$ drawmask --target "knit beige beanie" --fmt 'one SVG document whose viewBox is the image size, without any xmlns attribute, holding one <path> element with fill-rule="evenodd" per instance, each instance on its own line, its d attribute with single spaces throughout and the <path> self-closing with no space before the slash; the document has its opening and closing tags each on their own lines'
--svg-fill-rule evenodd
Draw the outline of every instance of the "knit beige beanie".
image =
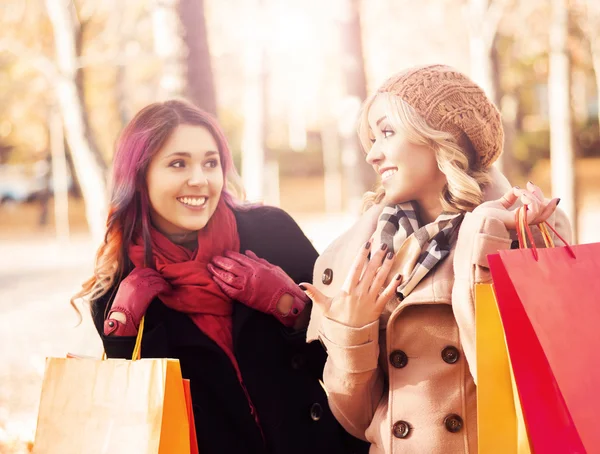
<svg viewBox="0 0 600 454">
<path fill-rule="evenodd" d="M 502 152 L 504 135 L 500 113 L 493 103 L 489 100 L 482 89 L 466 76 L 453 68 L 443 65 L 429 65 L 409 69 L 390 78 L 379 88 L 378 93 L 389 93 L 398 96 L 413 108 L 432 128 L 452 134 L 459 145 L 468 152 L 474 150 L 482 169 L 489 168 Z"/>
</svg>

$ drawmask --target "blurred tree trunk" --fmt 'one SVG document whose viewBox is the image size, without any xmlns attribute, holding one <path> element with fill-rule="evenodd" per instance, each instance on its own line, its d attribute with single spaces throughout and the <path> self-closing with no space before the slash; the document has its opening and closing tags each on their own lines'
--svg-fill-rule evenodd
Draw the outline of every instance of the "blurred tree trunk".
<svg viewBox="0 0 600 454">
<path fill-rule="evenodd" d="M 87 219 L 91 234 L 95 239 L 99 240 L 103 237 L 107 214 L 108 201 L 105 177 L 106 165 L 94 145 L 88 124 L 85 106 L 81 94 L 81 90 L 78 84 L 80 70 L 78 66 L 78 25 L 72 3 L 66 3 L 60 0 L 46 0 L 46 6 L 53 30 L 56 50 L 56 59 L 59 73 L 55 85 L 57 98 L 64 123 L 67 140 L 74 164 L 78 181 L 85 201 Z"/>
<path fill-rule="evenodd" d="M 499 67 L 495 63 L 494 48 L 500 22 L 503 16 L 506 5 L 506 0 L 469 0 L 466 11 L 469 33 L 470 58 L 471 76 L 476 83 L 481 86 L 492 102 L 500 109 L 501 99 L 499 83 L 500 79 L 498 72 Z M 503 153 L 496 165 L 504 173 L 510 165 L 510 146 L 508 152 Z"/>
<path fill-rule="evenodd" d="M 262 38 L 256 31 L 256 27 L 261 27 L 264 22 L 264 0 L 247 0 L 245 4 L 248 16 L 247 21 L 243 56 L 244 86 L 243 112 L 244 120 L 241 148 L 242 153 L 241 174 L 248 201 L 256 202 L 265 200 L 265 191 L 266 163 L 265 154 L 266 110 L 266 54 Z"/>
<path fill-rule="evenodd" d="M 185 60 L 187 56 L 187 51 L 182 36 L 182 29 L 179 14 L 179 0 L 162 0 L 154 2 L 152 14 L 154 46 L 156 54 L 162 59 L 163 65 L 159 85 L 158 99 L 163 100 L 184 96 L 186 89 L 186 75 Z"/>
<path fill-rule="evenodd" d="M 592 61 L 595 74 L 597 95 L 597 104 L 599 107 L 598 120 L 600 125 L 600 32 L 597 37 L 595 37 L 592 43 Z M 599 23 L 597 27 L 600 27 L 600 20 Z"/>
<path fill-rule="evenodd" d="M 597 0 L 584 0 L 585 2 L 584 7 L 585 20 L 584 27 L 590 44 L 593 68 L 594 68 L 596 82 L 598 105 L 600 110 L 600 2 Z M 600 112 L 597 117 L 600 124 Z"/>
<path fill-rule="evenodd" d="M 344 184 L 347 206 L 352 211 L 356 211 L 360 208 L 363 194 L 374 186 L 375 176 L 373 170 L 365 161 L 360 142 L 357 136 L 355 126 L 361 103 L 366 99 L 367 87 L 363 51 L 360 12 L 360 0 L 343 0 L 340 25 L 341 31 L 343 72 L 345 80 L 345 98 L 343 102 L 343 107 L 345 111 L 339 130 L 341 142 L 341 149 Z"/>
<path fill-rule="evenodd" d="M 208 39 L 205 11 L 205 0 L 180 0 L 179 12 L 183 30 L 183 35 L 187 50 L 187 98 L 199 107 L 217 117 L 217 107 L 215 90 Z"/>
<path fill-rule="evenodd" d="M 116 101 L 118 109 L 119 118 L 122 128 L 126 125 L 132 117 L 131 113 L 127 104 L 126 66 L 119 64 L 116 68 L 114 91 L 115 90 Z"/>
<path fill-rule="evenodd" d="M 573 226 L 574 242 L 577 238 L 577 222 L 575 192 L 575 167 L 573 141 L 571 124 L 570 81 L 570 60 L 568 52 L 568 38 L 569 12 L 566 0 L 552 0 L 551 5 L 550 42 L 549 89 L 551 168 L 552 192 L 554 196 L 561 198 L 561 207 L 566 213 Z"/>
<path fill-rule="evenodd" d="M 323 160 L 324 178 L 324 188 L 325 210 L 329 213 L 341 212 L 343 208 L 343 184 L 342 171 L 340 164 L 340 138 L 337 132 L 337 125 L 335 119 L 328 118 L 322 125 L 321 130 L 321 136 Z"/>
<path fill-rule="evenodd" d="M 470 56 L 471 76 L 475 82 L 481 86 L 492 101 L 497 103 L 497 88 L 495 83 L 494 70 L 494 65 L 492 51 L 496 36 L 499 22 L 502 12 L 499 6 L 502 0 L 469 0 L 468 8 L 469 24 L 469 36 Z"/>
<path fill-rule="evenodd" d="M 49 120 L 49 130 L 51 151 L 52 177 L 52 181 L 54 204 L 55 228 L 57 239 L 62 242 L 66 242 L 70 235 L 68 213 L 68 170 L 65 154 L 63 127 L 61 116 L 59 111 L 54 106 L 50 109 Z"/>
<path fill-rule="evenodd" d="M 493 64 L 493 70 L 496 101 L 498 107 L 501 113 L 504 130 L 504 151 L 498 161 L 497 167 L 501 170 L 510 181 L 514 181 L 518 173 L 514 151 L 517 128 L 517 117 L 519 109 L 519 103 L 520 99 L 515 90 L 504 90 L 500 82 L 500 66 L 501 68 L 500 54 L 496 45 L 493 45 L 491 53 L 491 57 Z"/>
</svg>

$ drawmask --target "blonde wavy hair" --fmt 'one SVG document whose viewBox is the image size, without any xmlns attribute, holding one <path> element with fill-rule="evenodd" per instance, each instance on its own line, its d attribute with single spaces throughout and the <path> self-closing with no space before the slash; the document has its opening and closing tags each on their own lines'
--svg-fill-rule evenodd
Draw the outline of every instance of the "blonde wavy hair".
<svg viewBox="0 0 600 454">
<path fill-rule="evenodd" d="M 488 171 L 479 167 L 474 150 L 461 147 L 450 133 L 437 130 L 429 126 L 425 120 L 407 103 L 398 96 L 388 93 L 377 93 L 366 100 L 360 113 L 357 127 L 359 138 L 365 152 L 368 153 L 372 145 L 368 118 L 369 110 L 377 97 L 384 99 L 385 113 L 392 127 L 403 134 L 411 143 L 428 146 L 435 154 L 438 167 L 442 173 L 446 176 L 447 182 L 440 196 L 443 212 L 464 212 L 471 211 L 483 201 L 483 187 L 490 182 Z M 373 191 L 367 192 L 363 197 L 363 210 L 381 202 L 385 196 L 385 190 L 381 184 Z"/>
</svg>

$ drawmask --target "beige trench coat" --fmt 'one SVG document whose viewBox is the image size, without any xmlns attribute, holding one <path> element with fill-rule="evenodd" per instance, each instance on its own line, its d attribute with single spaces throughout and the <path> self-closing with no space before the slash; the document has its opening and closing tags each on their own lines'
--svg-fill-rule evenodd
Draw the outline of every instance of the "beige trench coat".
<svg viewBox="0 0 600 454">
<path fill-rule="evenodd" d="M 510 247 L 513 239 L 501 221 L 467 212 L 460 228 L 458 238 L 449 256 L 428 274 L 401 303 L 395 298 L 389 302 L 380 320 L 361 328 L 351 328 L 323 317 L 317 307 L 313 308 L 307 341 L 320 339 L 329 353 L 324 372 L 324 382 L 332 411 L 348 432 L 371 443 L 370 454 L 395 453 L 477 453 L 476 362 L 473 284 L 492 282 L 486 256 Z M 337 294 L 359 249 L 373 234 L 382 206 L 374 206 L 364 214 L 352 228 L 329 246 L 316 263 L 313 282 L 321 292 L 331 297 Z M 503 175 L 495 169 L 491 171 L 493 181 L 485 191 L 486 201 L 500 198 L 511 186 Z M 570 239 L 570 227 L 565 215 L 557 210 L 549 220 L 564 238 Z"/>
</svg>

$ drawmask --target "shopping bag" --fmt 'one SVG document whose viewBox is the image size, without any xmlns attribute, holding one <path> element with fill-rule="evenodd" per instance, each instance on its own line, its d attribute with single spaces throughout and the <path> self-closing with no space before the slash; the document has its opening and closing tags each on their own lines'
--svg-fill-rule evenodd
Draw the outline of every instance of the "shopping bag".
<svg viewBox="0 0 600 454">
<path fill-rule="evenodd" d="M 498 304 L 504 328 L 515 379 L 521 401 L 532 451 L 542 453 L 546 452 L 591 453 L 600 452 L 600 432 L 596 427 L 595 414 L 600 402 L 597 390 L 600 383 L 600 370 L 594 363 L 600 342 L 600 307 L 597 303 L 600 287 L 597 277 L 600 271 L 600 243 L 542 249 L 536 249 L 524 215 L 527 211 L 519 210 L 523 213 L 518 224 L 523 226 L 532 244 L 532 249 L 507 250 L 488 257 Z"/>
<path fill-rule="evenodd" d="M 42 388 L 33 452 L 37 454 L 171 454 L 175 453 L 190 454 L 190 430 L 184 384 L 178 359 L 139 359 L 133 360 L 111 359 L 105 360 L 70 358 L 47 358 Z M 141 323 L 133 358 L 139 358 L 143 325 Z"/>
<path fill-rule="evenodd" d="M 190 454 L 199 454 L 199 451 L 195 426 L 195 418 L 194 418 L 192 401 L 190 383 L 190 379 L 183 379 L 184 391 L 186 403 L 186 407 L 188 419 L 189 428 L 190 446 Z"/>
<path fill-rule="evenodd" d="M 514 382 L 503 329 L 492 286 L 488 284 L 478 284 L 475 288 L 476 316 L 477 375 L 478 379 L 477 393 L 478 435 L 478 452 L 482 454 L 531 454 L 520 402 Z"/>
</svg>

